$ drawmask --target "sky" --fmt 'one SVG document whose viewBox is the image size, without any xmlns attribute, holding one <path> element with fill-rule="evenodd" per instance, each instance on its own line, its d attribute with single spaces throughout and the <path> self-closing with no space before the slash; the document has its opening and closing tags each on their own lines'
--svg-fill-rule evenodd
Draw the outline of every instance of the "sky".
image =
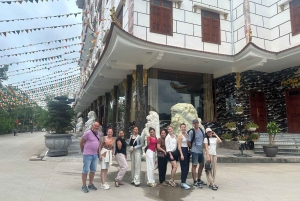
<svg viewBox="0 0 300 201">
<path fill-rule="evenodd" d="M 30 68 L 47 63 L 58 61 L 64 59 L 79 58 L 80 54 L 81 46 L 75 45 L 69 48 L 35 53 L 18 55 L 19 56 L 1 57 L 1 56 L 6 55 L 46 49 L 79 43 L 81 42 L 81 39 L 74 39 L 76 40 L 66 42 L 35 45 L 33 46 L 3 51 L 0 51 L 0 64 L 4 64 L 49 57 L 63 54 L 62 58 L 43 62 L 28 62 L 16 65 L 9 66 L 8 75 L 15 74 L 28 71 L 29 70 L 23 71 L 19 69 Z M 49 0 L 47 3 L 46 1 L 37 3 L 35 1 L 21 4 L 17 3 L 6 4 L 0 3 L 0 20 L 22 19 L 36 17 L 42 17 L 81 12 L 83 11 L 77 7 L 76 0 L 58 0 L 53 1 Z M 28 33 L 24 32 L 19 34 L 7 34 L 5 38 L 2 33 L 0 37 L 0 49 L 3 49 L 44 42 L 80 36 L 82 29 L 82 25 L 75 25 L 75 26 L 64 28 L 49 29 L 33 31 Z M 69 24 L 82 23 L 82 14 L 78 14 L 76 18 L 73 14 L 67 17 L 28 20 L 9 22 L 0 22 L 0 32 L 4 32 L 16 30 L 63 25 Z M 11 76 L 8 80 L 3 82 L 4 85 L 12 84 L 17 82 L 26 81 L 30 81 L 31 79 L 44 77 L 42 82 L 32 83 L 33 88 L 51 84 L 52 83 L 44 83 L 72 75 L 79 74 L 79 70 L 75 71 L 71 71 L 68 75 L 58 76 L 54 79 L 46 79 L 48 74 L 50 77 L 56 76 L 50 74 L 60 70 L 75 69 L 78 63 L 73 63 L 57 67 L 15 76 Z M 68 62 L 72 60 L 68 60 L 38 67 L 34 69 L 41 69 L 42 67 L 59 65 Z M 65 54 L 63 53 L 75 50 L 77 52 L 70 54 Z M 17 72 L 11 72 L 11 71 L 20 70 Z"/>
</svg>

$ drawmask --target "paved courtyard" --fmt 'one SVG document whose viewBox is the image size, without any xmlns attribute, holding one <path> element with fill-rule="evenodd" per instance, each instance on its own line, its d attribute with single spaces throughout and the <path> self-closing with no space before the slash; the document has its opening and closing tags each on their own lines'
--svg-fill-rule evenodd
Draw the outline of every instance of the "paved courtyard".
<svg viewBox="0 0 300 201">
<path fill-rule="evenodd" d="M 211 190 L 206 186 L 202 189 L 184 190 L 180 188 L 164 187 L 149 188 L 144 184 L 139 188 L 134 187 L 129 184 L 130 180 L 130 176 L 129 171 L 125 177 L 125 185 L 118 188 L 114 187 L 113 181 L 118 169 L 115 164 L 109 171 L 108 182 L 111 186 L 111 190 L 103 190 L 91 191 L 87 194 L 81 193 L 81 174 L 82 162 L 78 161 L 28 161 L 32 156 L 41 154 L 45 148 L 43 133 L 39 132 L 32 133 L 21 133 L 17 136 L 9 135 L 0 136 L 0 201 L 36 201 L 40 200 L 45 201 L 60 201 L 115 200 L 120 200 L 124 201 L 131 200 L 139 201 L 158 200 L 176 201 L 201 200 L 215 200 L 226 201 L 241 200 L 252 201 L 285 200 L 289 201 L 300 200 L 299 183 L 300 185 L 300 164 L 252 163 L 253 164 L 239 163 L 219 163 L 216 182 L 220 188 L 216 192 Z M 99 170 L 96 175 L 95 184 L 97 188 L 100 184 Z M 146 167 L 145 161 L 141 170 L 145 173 Z M 187 182 L 192 182 L 190 174 Z M 177 174 L 178 183 L 180 175 Z M 157 171 L 156 178 L 158 178 Z"/>
</svg>

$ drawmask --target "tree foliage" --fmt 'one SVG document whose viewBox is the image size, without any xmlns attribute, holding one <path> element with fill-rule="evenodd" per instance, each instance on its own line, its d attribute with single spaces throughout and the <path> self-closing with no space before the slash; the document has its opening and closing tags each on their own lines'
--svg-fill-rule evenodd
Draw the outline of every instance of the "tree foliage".
<svg viewBox="0 0 300 201">
<path fill-rule="evenodd" d="M 71 121 L 74 114 L 72 109 L 70 105 L 69 105 L 71 101 L 70 100 L 69 101 L 67 96 L 58 96 L 60 97 L 55 97 L 54 100 L 51 100 L 47 102 L 48 112 L 49 112 L 47 121 L 48 129 L 54 130 L 57 132 L 55 133 L 63 134 L 69 129 L 71 128 Z"/>
</svg>

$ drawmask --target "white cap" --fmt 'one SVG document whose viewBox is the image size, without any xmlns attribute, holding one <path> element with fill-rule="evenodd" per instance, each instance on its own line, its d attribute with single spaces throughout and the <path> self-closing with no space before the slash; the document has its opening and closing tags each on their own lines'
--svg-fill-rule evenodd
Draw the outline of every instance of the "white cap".
<svg viewBox="0 0 300 201">
<path fill-rule="evenodd" d="M 212 129 L 210 128 L 206 128 L 206 133 L 209 133 L 207 132 L 212 131 Z"/>
</svg>

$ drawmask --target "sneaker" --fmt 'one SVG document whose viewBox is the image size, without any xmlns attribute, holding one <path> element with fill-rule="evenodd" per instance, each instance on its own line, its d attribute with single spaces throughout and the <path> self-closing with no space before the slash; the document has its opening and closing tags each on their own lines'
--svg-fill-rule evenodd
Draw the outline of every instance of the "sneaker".
<svg viewBox="0 0 300 201">
<path fill-rule="evenodd" d="M 111 187 L 108 186 L 110 185 L 105 184 L 101 185 L 101 188 L 105 190 L 107 190 Z"/>
<path fill-rule="evenodd" d="M 97 188 L 93 185 L 95 184 L 90 184 L 89 186 L 88 184 L 88 189 L 91 190 L 97 190 Z"/>
<path fill-rule="evenodd" d="M 87 187 L 88 186 L 82 186 L 82 190 L 81 191 L 85 193 L 88 193 L 89 191 Z"/>
<path fill-rule="evenodd" d="M 201 188 L 202 190 L 203 186 L 197 182 L 194 182 L 193 187 L 197 188 Z"/>
<path fill-rule="evenodd" d="M 168 186 L 168 183 L 165 181 L 160 184 L 162 186 Z"/>
<path fill-rule="evenodd" d="M 197 181 L 198 184 L 202 185 L 206 185 L 208 184 L 203 181 L 199 179 Z"/>
<path fill-rule="evenodd" d="M 184 183 L 191 187 L 193 185 L 187 182 Z"/>
<path fill-rule="evenodd" d="M 187 190 L 191 188 L 185 183 L 181 183 L 180 186 L 182 188 L 186 189 Z"/>
</svg>

